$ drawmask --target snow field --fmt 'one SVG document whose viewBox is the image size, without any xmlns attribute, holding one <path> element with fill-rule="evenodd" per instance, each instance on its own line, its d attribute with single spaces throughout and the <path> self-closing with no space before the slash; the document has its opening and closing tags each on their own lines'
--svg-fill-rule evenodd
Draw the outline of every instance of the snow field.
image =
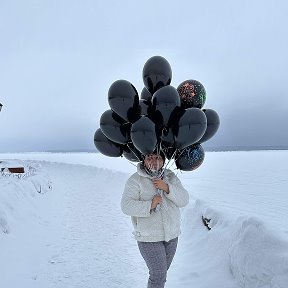
<svg viewBox="0 0 288 288">
<path fill-rule="evenodd" d="M 132 225 L 129 217 L 122 213 L 120 207 L 121 194 L 126 180 L 135 169 L 131 164 L 121 159 L 102 160 L 104 156 L 85 153 L 68 155 L 47 153 L 37 154 L 17 154 L 17 158 L 37 167 L 37 173 L 24 179 L 8 178 L 0 178 L 0 287 L 64 287 L 124 287 L 145 287 L 148 275 L 148 271 L 132 236 Z M 191 173 L 177 173 L 191 196 L 190 204 L 182 210 L 182 231 L 177 252 L 168 274 L 166 287 L 203 287 L 287 288 L 288 279 L 288 236 L 287 223 L 288 213 L 287 178 L 284 164 L 288 159 L 288 153 L 284 151 L 263 151 L 261 152 L 242 152 L 206 153 L 206 158 L 201 168 Z M 202 223 L 201 216 L 211 219 L 209 231 Z M 39 186 L 44 187 L 43 194 L 39 193 Z M 53 162 L 41 162 L 41 157 Z M 103 169 L 79 164 L 99 166 Z M 14 155 L 1 154 L 9 158 Z"/>
</svg>

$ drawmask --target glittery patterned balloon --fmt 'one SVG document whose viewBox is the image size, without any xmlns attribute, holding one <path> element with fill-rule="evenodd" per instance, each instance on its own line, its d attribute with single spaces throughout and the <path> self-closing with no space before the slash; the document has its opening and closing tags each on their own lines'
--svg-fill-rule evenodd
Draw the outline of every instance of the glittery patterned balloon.
<svg viewBox="0 0 288 288">
<path fill-rule="evenodd" d="M 206 92 L 204 87 L 199 81 L 193 80 L 187 80 L 183 82 L 177 87 L 177 88 L 181 101 L 181 106 L 186 109 L 191 107 L 202 108 L 205 102 L 206 98 Z"/>
<path fill-rule="evenodd" d="M 192 171 L 196 169 L 203 163 L 205 154 L 203 147 L 199 144 L 194 144 L 192 145 L 187 147 L 180 151 L 180 155 L 177 159 L 177 154 L 175 158 L 176 159 L 175 163 L 177 168 L 183 171 Z"/>
</svg>

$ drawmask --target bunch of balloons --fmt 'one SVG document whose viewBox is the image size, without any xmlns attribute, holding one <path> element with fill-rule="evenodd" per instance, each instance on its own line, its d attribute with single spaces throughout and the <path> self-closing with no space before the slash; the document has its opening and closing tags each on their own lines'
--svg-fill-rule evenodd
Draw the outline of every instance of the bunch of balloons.
<svg viewBox="0 0 288 288">
<path fill-rule="evenodd" d="M 219 128 L 220 122 L 218 114 L 213 109 L 202 109 L 206 99 L 206 92 L 204 86 L 196 80 L 187 80 L 183 82 L 176 88 L 170 85 L 172 76 L 171 66 L 166 59 L 160 56 L 155 56 L 148 59 L 143 68 L 143 77 L 144 87 L 139 98 L 137 90 L 131 83 L 125 80 L 117 80 L 110 87 L 108 93 L 109 110 L 105 111 L 100 118 L 100 127 L 95 131 L 94 140 L 96 148 L 103 154 L 110 157 L 116 157 L 123 156 L 130 161 L 140 162 L 144 155 L 162 151 L 169 160 L 173 159 L 178 169 L 185 171 L 191 171 L 199 167 L 204 159 L 204 150 L 201 144 L 211 138 Z"/>
</svg>

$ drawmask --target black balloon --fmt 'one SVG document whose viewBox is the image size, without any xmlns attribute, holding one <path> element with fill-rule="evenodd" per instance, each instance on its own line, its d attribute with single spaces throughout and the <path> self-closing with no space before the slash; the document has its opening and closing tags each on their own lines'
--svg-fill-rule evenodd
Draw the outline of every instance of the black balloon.
<svg viewBox="0 0 288 288">
<path fill-rule="evenodd" d="M 152 94 L 148 91 L 146 87 L 143 87 L 142 91 L 141 92 L 141 96 L 140 98 L 144 100 L 150 100 L 150 102 L 152 98 Z"/>
<path fill-rule="evenodd" d="M 176 109 L 180 107 L 180 99 L 177 90 L 173 87 L 171 86 L 167 86 L 160 89 L 156 92 L 154 94 L 152 98 L 153 112 L 154 114 L 153 119 L 156 123 L 160 125 L 167 126 L 171 117 L 172 117 L 173 113 Z"/>
<path fill-rule="evenodd" d="M 131 124 L 122 119 L 120 116 L 111 110 L 106 110 L 102 115 L 100 119 L 100 127 L 104 135 L 109 139 L 114 142 L 121 144 L 125 144 L 129 141 Z"/>
<path fill-rule="evenodd" d="M 108 101 L 110 106 L 112 110 L 125 120 L 131 122 L 138 118 L 139 112 L 138 108 L 139 102 L 138 92 L 135 87 L 129 82 L 125 80 L 116 80 L 110 87 L 108 93 Z"/>
<path fill-rule="evenodd" d="M 107 138 L 103 133 L 100 128 L 98 128 L 95 133 L 94 136 L 94 143 L 99 152 L 105 155 L 105 156 L 114 157 L 118 157 L 122 155 L 123 150 L 120 144 L 115 143 Z"/>
<path fill-rule="evenodd" d="M 173 128 L 173 132 L 175 137 L 175 147 L 178 149 L 182 149 L 199 141 L 204 134 L 206 129 L 207 124 L 207 120 L 205 114 L 201 109 L 195 108 L 189 108 L 185 110 L 184 109 L 183 113 L 178 122 Z"/>
<path fill-rule="evenodd" d="M 140 111 L 140 115 L 149 115 L 151 113 L 152 105 L 151 101 L 150 100 L 140 99 L 139 102 Z"/>
<path fill-rule="evenodd" d="M 157 142 L 156 128 L 154 123 L 147 117 L 146 116 L 142 116 L 139 120 L 132 124 L 131 131 L 131 139 L 135 147 L 144 155 L 145 155 L 149 154 L 153 152 L 156 146 Z"/>
<path fill-rule="evenodd" d="M 181 105 L 184 109 L 192 107 L 198 108 L 202 108 L 206 100 L 206 92 L 204 87 L 199 81 L 195 80 L 187 80 L 183 82 L 177 87 L 177 88 L 181 101 Z"/>
<path fill-rule="evenodd" d="M 153 94 L 160 88 L 165 86 L 170 85 L 172 77 L 172 70 L 170 65 L 168 61 L 164 58 L 160 56 L 153 56 L 146 62 L 143 68 L 143 74 L 142 72 L 143 80 L 145 86 L 151 94 Z"/>
<path fill-rule="evenodd" d="M 134 162 L 138 162 L 142 161 L 142 157 L 143 159 L 141 152 L 135 148 L 133 144 L 129 143 L 125 146 L 123 153 L 123 156 L 128 160 Z"/>
<path fill-rule="evenodd" d="M 208 140 L 213 137 L 216 133 L 220 125 L 220 119 L 216 111 L 215 111 L 211 109 L 203 109 L 204 114 L 205 113 L 207 120 L 207 127 L 205 133 L 202 137 L 202 138 L 197 142 L 202 143 Z"/>
<path fill-rule="evenodd" d="M 175 154 L 176 148 L 174 147 L 167 147 L 169 148 L 164 148 L 162 149 L 164 154 L 165 154 L 165 156 L 169 161 L 174 155 L 175 157 Z"/>
<path fill-rule="evenodd" d="M 176 155 L 176 159 L 175 163 L 177 168 L 183 171 L 192 171 L 196 169 L 202 164 L 204 160 L 205 154 L 203 147 L 199 144 L 195 144 L 185 148 L 181 151 L 179 153 L 180 157 Z"/>
</svg>

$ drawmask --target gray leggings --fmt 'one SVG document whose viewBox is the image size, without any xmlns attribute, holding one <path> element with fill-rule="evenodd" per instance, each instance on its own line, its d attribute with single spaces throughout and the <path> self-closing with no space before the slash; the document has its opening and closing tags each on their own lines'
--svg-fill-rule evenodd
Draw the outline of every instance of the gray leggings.
<svg viewBox="0 0 288 288">
<path fill-rule="evenodd" d="M 141 254 L 146 263 L 149 270 L 149 276 L 147 288 L 163 288 L 165 284 L 167 272 L 170 266 L 176 251 L 178 240 L 178 238 L 175 238 L 167 242 L 163 241 L 157 242 L 142 242 L 138 241 L 138 246 Z"/>
</svg>

